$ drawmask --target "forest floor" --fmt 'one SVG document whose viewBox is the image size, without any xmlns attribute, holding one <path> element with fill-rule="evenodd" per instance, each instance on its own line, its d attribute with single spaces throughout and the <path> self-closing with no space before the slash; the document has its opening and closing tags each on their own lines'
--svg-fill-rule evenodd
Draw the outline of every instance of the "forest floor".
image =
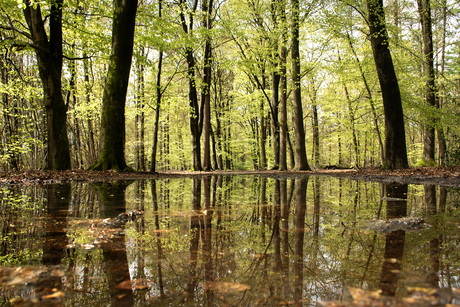
<svg viewBox="0 0 460 307">
<path fill-rule="evenodd" d="M 381 170 L 377 168 L 347 169 L 319 169 L 311 171 L 287 171 L 283 172 L 276 170 L 250 171 L 211 171 L 207 172 L 173 171 L 161 171 L 157 173 L 139 172 L 92 171 L 80 170 L 56 171 L 35 171 L 7 172 L 0 172 L 0 185 L 14 185 L 47 184 L 73 182 L 110 182 L 122 180 L 157 179 L 204 176 L 215 175 L 251 175 L 281 179 L 291 179 L 311 175 L 340 177 L 350 179 L 386 183 L 397 182 L 407 184 L 421 184 L 438 185 L 460 187 L 460 167 L 425 167 L 421 168 L 411 168 L 400 170 Z"/>
</svg>

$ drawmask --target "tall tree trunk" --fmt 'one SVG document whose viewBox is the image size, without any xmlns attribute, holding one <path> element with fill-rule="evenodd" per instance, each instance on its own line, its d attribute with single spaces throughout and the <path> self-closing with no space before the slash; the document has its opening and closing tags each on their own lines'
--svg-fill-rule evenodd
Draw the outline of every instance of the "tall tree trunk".
<svg viewBox="0 0 460 307">
<path fill-rule="evenodd" d="M 209 31 L 206 36 L 204 55 L 203 82 L 202 95 L 203 115 L 203 162 L 202 164 L 203 170 L 212 170 L 210 150 L 211 113 L 210 108 L 211 102 L 210 100 L 211 96 L 210 92 L 211 88 L 211 70 L 212 60 L 211 37 Z M 207 32 L 212 28 L 211 20 L 211 16 L 213 5 L 213 0 L 209 0 L 209 4 L 206 0 L 202 0 L 203 22 L 203 26 Z"/>
<path fill-rule="evenodd" d="M 91 169 L 106 170 L 110 169 L 119 170 L 123 170 L 127 168 L 124 155 L 125 135 L 125 106 L 126 96 L 132 59 L 134 38 L 135 22 L 138 0 L 113 0 L 114 7 L 112 35 L 112 47 L 110 61 L 102 101 L 101 134 L 100 155 L 99 160 Z"/>
<path fill-rule="evenodd" d="M 198 171 L 202 170 L 201 159 L 201 148 L 200 136 L 201 138 L 200 119 L 202 115 L 199 109 L 195 70 L 196 70 L 196 64 L 194 54 L 192 47 L 187 46 L 185 49 L 187 65 L 188 65 L 189 93 L 189 108 L 190 106 L 189 124 L 191 133 L 192 151 L 192 168 L 194 171 Z M 180 0 L 179 4 L 181 9 L 180 14 L 181 24 L 184 32 L 188 35 L 190 35 L 193 29 L 193 16 L 197 6 L 198 0 L 194 0 L 192 12 L 190 15 L 189 27 L 187 24 L 185 17 L 185 12 L 184 12 L 186 4 L 185 0 Z"/>
<path fill-rule="evenodd" d="M 320 157 L 319 146 L 319 129 L 318 114 L 316 102 L 316 97 L 314 97 L 312 103 L 313 130 L 313 154 L 315 167 L 319 167 L 320 162 L 319 155 Z M 316 91 L 314 95 L 316 96 Z"/>
<path fill-rule="evenodd" d="M 442 16 L 442 38 L 440 71 L 441 75 L 444 73 L 445 63 L 446 35 L 447 13 L 447 5 L 446 0 L 442 0 L 441 4 Z M 443 128 L 442 124 L 438 123 L 437 127 L 438 145 L 438 163 L 441 167 L 446 165 L 446 142 Z M 436 101 L 436 108 L 440 110 L 443 107 L 444 97 L 441 93 Z M 442 87 L 437 90 L 442 92 Z"/>
<path fill-rule="evenodd" d="M 272 48 L 273 52 L 270 57 L 273 71 L 272 76 L 272 84 L 271 115 L 272 142 L 273 154 L 273 164 L 272 169 L 279 169 L 280 139 L 279 113 L 280 95 L 280 88 L 281 72 L 277 70 L 280 69 L 280 61 L 279 46 L 277 38 L 273 39 L 275 40 L 271 39 Z M 271 7 L 271 11 L 272 21 L 274 25 L 274 30 L 278 31 L 279 26 L 277 17 L 278 9 L 277 0 L 272 0 Z"/>
<path fill-rule="evenodd" d="M 367 4 L 369 16 L 370 38 L 375 63 L 381 88 L 384 108 L 385 120 L 385 134 L 386 138 L 385 149 L 385 163 L 384 167 L 391 169 L 399 169 L 408 167 L 407 153 L 406 148 L 404 120 L 401 97 L 398 82 L 394 68 L 389 46 L 389 40 L 388 33 L 386 29 L 385 18 L 383 6 L 383 0 L 367 0 Z"/>
<path fill-rule="evenodd" d="M 259 107 L 259 111 L 260 125 L 259 124 L 260 130 L 260 157 L 260 164 L 259 169 L 264 170 L 266 169 L 267 165 L 266 151 L 265 147 L 266 139 L 266 129 L 264 111 L 263 99 L 260 103 Z"/>
<path fill-rule="evenodd" d="M 161 86 L 161 76 L 162 68 L 163 54 L 163 50 L 160 49 L 159 56 L 156 89 L 157 87 L 157 97 L 155 111 L 154 127 L 153 134 L 152 150 L 151 157 L 151 163 L 150 172 L 156 172 L 156 156 L 158 145 L 158 140 L 159 120 L 160 108 L 162 95 Z M 161 10 L 162 0 L 159 0 L 159 7 L 160 9 L 159 14 L 160 19 L 161 17 Z"/>
<path fill-rule="evenodd" d="M 351 100 L 348 89 L 345 83 L 344 84 L 344 89 L 346 97 L 348 110 L 348 115 L 350 123 L 352 136 L 354 157 L 353 166 L 354 167 L 359 167 L 359 156 L 357 139 L 355 125 L 355 121 L 353 109 Z"/>
<path fill-rule="evenodd" d="M 425 100 L 428 107 L 434 109 L 436 106 L 436 90 L 435 79 L 434 62 L 433 47 L 432 32 L 431 9 L 429 0 L 417 0 L 419 13 L 422 26 L 422 32 L 424 60 L 424 72 L 426 76 L 425 87 Z M 425 133 L 423 153 L 423 159 L 427 165 L 433 165 L 435 156 L 435 124 L 436 119 L 433 115 L 429 115 L 427 120 L 427 124 L 425 128 Z M 429 114 L 433 114 L 434 112 L 430 110 Z"/>
<path fill-rule="evenodd" d="M 62 10 L 63 0 L 56 0 L 51 2 L 51 17 L 49 18 L 50 38 L 49 43 L 42 17 L 39 4 L 33 4 L 28 0 L 24 0 L 25 8 L 23 12 L 28 25 L 32 40 L 34 44 L 39 72 L 43 87 L 44 95 L 44 104 L 46 109 L 47 119 L 48 150 L 47 163 L 47 168 L 59 170 L 69 169 L 71 165 L 69 142 L 66 129 L 67 108 L 62 95 L 61 70 L 62 72 Z"/>
<path fill-rule="evenodd" d="M 300 56 L 299 42 L 300 12 L 300 5 L 299 0 L 291 0 L 292 10 L 292 27 L 291 31 L 292 37 L 291 53 L 292 61 L 292 71 L 293 93 L 294 124 L 295 136 L 295 155 L 296 153 L 295 166 L 295 170 L 311 170 L 307 160 L 305 141 L 305 134 L 303 122 L 303 114 L 301 96 L 301 87 Z"/>
<path fill-rule="evenodd" d="M 92 116 L 88 114 L 87 119 L 88 139 L 87 144 L 88 142 L 88 150 L 87 165 L 92 165 L 97 158 L 96 153 L 94 137 L 92 118 Z M 84 74 L 85 94 L 86 95 L 85 99 L 87 107 L 89 107 L 91 100 L 91 92 L 90 75 L 88 62 L 86 53 L 83 53 L 83 58 L 85 58 L 83 61 Z"/>
<path fill-rule="evenodd" d="M 161 85 L 161 77 L 162 67 L 163 55 L 163 51 L 160 47 L 159 53 L 158 68 L 156 86 L 157 97 L 155 111 L 154 127 L 153 134 L 152 150 L 151 157 L 151 161 L 150 172 L 156 172 L 156 156 L 158 144 L 159 117 L 160 112 L 161 98 L 162 94 Z M 162 0 L 159 0 L 158 5 L 158 17 L 161 18 L 162 16 Z"/>
<path fill-rule="evenodd" d="M 280 98 L 280 112 L 279 127 L 280 131 L 279 138 L 279 171 L 286 171 L 287 169 L 287 101 L 287 77 L 286 73 L 287 49 L 287 39 L 286 18 L 285 3 L 283 0 L 279 0 L 279 9 L 281 21 L 282 33 L 282 43 L 280 53 L 280 91 L 281 89 Z"/>
<path fill-rule="evenodd" d="M 360 61 L 356 52 L 351 38 L 347 31 L 347 37 L 349 44 L 357 63 L 364 84 L 367 92 L 368 97 L 372 112 L 373 118 L 374 127 L 376 132 L 379 144 L 380 156 L 380 162 L 382 166 L 385 162 L 384 151 L 384 147 L 378 123 L 378 119 L 371 90 L 366 78 Z"/>
</svg>

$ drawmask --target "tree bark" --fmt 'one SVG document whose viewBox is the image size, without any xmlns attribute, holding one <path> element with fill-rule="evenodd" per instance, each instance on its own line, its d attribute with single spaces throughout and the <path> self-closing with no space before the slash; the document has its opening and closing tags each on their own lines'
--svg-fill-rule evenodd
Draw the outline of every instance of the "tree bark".
<svg viewBox="0 0 460 307">
<path fill-rule="evenodd" d="M 296 144 L 295 149 L 295 170 L 311 170 L 307 160 L 305 141 L 305 133 L 303 123 L 303 114 L 301 96 L 301 84 L 300 61 L 299 38 L 300 16 L 299 18 L 300 8 L 299 0 L 291 0 L 292 10 L 292 24 L 291 28 L 292 40 L 291 50 L 292 64 L 293 99 L 294 119 L 295 140 Z"/>
<path fill-rule="evenodd" d="M 156 86 L 157 98 L 155 110 L 154 128 L 153 135 L 152 149 L 151 158 L 151 163 L 150 172 L 156 172 L 156 156 L 158 144 L 159 117 L 162 94 L 161 85 L 162 62 L 163 60 L 163 51 L 160 47 L 159 53 L 158 68 Z M 161 18 L 162 16 L 162 0 L 159 0 L 158 7 L 158 17 Z"/>
<path fill-rule="evenodd" d="M 285 3 L 283 0 L 279 0 L 279 9 L 281 21 L 282 33 L 282 43 L 280 53 L 280 91 L 281 89 L 280 98 L 280 112 L 279 127 L 280 131 L 279 136 L 279 171 L 286 171 L 287 169 L 287 101 L 287 77 L 286 73 L 287 43 L 286 14 L 285 7 Z"/>
<path fill-rule="evenodd" d="M 195 69 L 196 71 L 196 63 L 192 47 L 187 46 L 185 49 L 186 59 L 188 67 L 189 91 L 189 105 L 190 109 L 189 120 L 189 124 L 191 133 L 192 151 L 192 168 L 194 171 L 198 171 L 202 170 L 201 157 L 201 144 L 200 139 L 201 135 L 200 122 L 200 118 L 202 115 L 199 108 L 198 101 L 197 87 L 195 82 L 196 78 Z M 193 16 L 196 10 L 198 0 L 194 0 L 192 12 L 190 16 L 189 26 L 187 26 L 184 10 L 186 4 L 185 0 L 180 0 L 179 4 L 181 9 L 180 14 L 181 24 L 185 34 L 190 35 L 193 28 Z"/>
<path fill-rule="evenodd" d="M 37 57 L 37 62 L 44 93 L 44 101 L 47 117 L 48 148 L 47 165 L 47 169 L 63 170 L 71 168 L 70 150 L 66 127 L 67 112 L 67 108 L 62 95 L 61 70 L 62 72 L 62 8 L 63 0 L 52 1 L 51 6 L 51 16 L 49 20 L 50 36 L 49 43 L 42 17 L 39 3 L 32 5 L 30 1 L 24 0 L 25 8 L 23 12 L 27 22 Z"/>
<path fill-rule="evenodd" d="M 436 92 L 435 77 L 434 64 L 433 47 L 432 32 L 431 9 L 429 0 L 417 0 L 422 28 L 422 32 L 424 60 L 424 72 L 426 77 L 425 86 L 425 101 L 428 108 L 434 109 L 436 106 Z M 435 124 L 436 120 L 433 115 L 433 111 L 430 110 L 425 129 L 425 133 L 423 153 L 424 164 L 433 165 L 435 156 Z"/>
<path fill-rule="evenodd" d="M 109 170 L 107 169 L 122 170 L 127 169 L 124 155 L 125 139 L 125 106 L 126 96 L 132 59 L 136 13 L 138 0 L 113 0 L 114 7 L 112 35 L 112 48 L 109 66 L 103 94 L 101 124 L 101 144 L 99 161 L 91 168 L 97 170 Z"/>
<path fill-rule="evenodd" d="M 203 82 L 202 95 L 203 115 L 203 162 L 202 164 L 203 170 L 212 170 L 210 150 L 210 139 L 211 123 L 210 125 L 211 115 L 210 107 L 211 75 L 212 55 L 211 38 L 209 33 L 207 33 L 206 38 L 204 54 Z M 204 15 L 203 20 L 203 26 L 207 32 L 212 28 L 211 19 L 211 14 L 213 6 L 213 0 L 203 0 L 202 5 L 202 10 Z"/>
<path fill-rule="evenodd" d="M 370 37 L 374 60 L 381 88 L 384 108 L 385 120 L 385 134 L 386 138 L 385 149 L 385 163 L 384 167 L 390 169 L 400 169 L 408 167 L 407 153 L 406 148 L 404 120 L 400 90 L 388 44 L 389 40 L 388 33 L 386 29 L 384 12 L 383 7 L 383 0 L 367 0 L 367 4 L 369 17 Z"/>
</svg>

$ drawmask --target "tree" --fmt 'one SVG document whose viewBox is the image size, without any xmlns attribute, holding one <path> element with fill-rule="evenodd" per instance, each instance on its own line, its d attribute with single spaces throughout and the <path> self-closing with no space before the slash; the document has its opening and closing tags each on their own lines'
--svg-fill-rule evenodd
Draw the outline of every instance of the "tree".
<svg viewBox="0 0 460 307">
<path fill-rule="evenodd" d="M 202 0 L 203 23 L 203 27 L 207 32 L 205 38 L 204 58 L 203 77 L 202 101 L 203 109 L 203 162 L 202 164 L 203 170 L 211 170 L 210 140 L 211 130 L 211 113 L 210 109 L 211 103 L 211 88 L 212 56 L 211 37 L 209 31 L 212 27 L 212 18 L 213 0 Z"/>
<path fill-rule="evenodd" d="M 71 168 L 69 143 L 66 129 L 67 107 L 63 99 L 61 78 L 63 54 L 62 53 L 62 10 L 63 0 L 56 0 L 51 2 L 51 10 L 49 24 L 49 41 L 46 31 L 39 4 L 34 4 L 26 0 L 25 3 L 24 14 L 30 33 L 29 37 L 33 43 L 32 45 L 35 51 L 41 80 L 43 85 L 44 103 L 46 109 L 47 121 L 48 146 L 47 169 L 65 170 Z"/>
<path fill-rule="evenodd" d="M 303 123 L 303 116 L 301 94 L 301 89 L 300 54 L 299 42 L 300 12 L 300 5 L 299 0 L 291 0 L 292 10 L 291 30 L 292 40 L 291 50 L 292 64 L 293 101 L 294 115 L 294 125 L 296 146 L 295 147 L 295 170 L 310 170 L 310 168 L 307 160 L 305 142 L 305 133 Z"/>
<path fill-rule="evenodd" d="M 135 23 L 138 0 L 113 0 L 114 7 L 112 31 L 112 46 L 110 60 L 103 96 L 102 114 L 101 123 L 101 144 L 99 161 L 91 168 L 95 170 L 106 170 L 110 169 L 119 170 L 123 170 L 127 168 L 124 155 L 125 135 L 125 104 L 133 51 Z"/>
<path fill-rule="evenodd" d="M 422 28 L 422 33 L 424 62 L 424 72 L 426 76 L 425 89 L 425 100 L 428 107 L 434 109 L 436 106 L 436 91 L 435 79 L 434 60 L 432 32 L 431 10 L 430 1 L 428 0 L 417 0 Z M 425 129 L 425 136 L 423 144 L 423 156 L 424 164 L 433 165 L 435 156 L 435 119 L 433 115 L 434 110 L 429 112 L 430 114 Z"/>
<path fill-rule="evenodd" d="M 385 146 L 385 167 L 391 169 L 399 169 L 408 167 L 407 153 L 406 149 L 405 132 L 401 95 L 389 47 L 389 38 L 385 23 L 385 16 L 383 6 L 383 0 L 367 0 L 368 15 L 368 22 L 370 30 L 370 37 L 374 60 L 380 84 L 383 100 L 385 119 L 385 135 L 386 139 Z"/>
</svg>

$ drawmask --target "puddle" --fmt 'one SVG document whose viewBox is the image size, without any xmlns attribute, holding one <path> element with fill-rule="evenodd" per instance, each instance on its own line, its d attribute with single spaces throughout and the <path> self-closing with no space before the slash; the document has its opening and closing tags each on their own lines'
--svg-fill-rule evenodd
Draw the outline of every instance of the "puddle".
<svg viewBox="0 0 460 307">
<path fill-rule="evenodd" d="M 316 177 L 281 180 L 251 176 L 210 177 L 103 183 L 76 183 L 63 185 L 29 186 L 0 189 L 1 234 L 0 257 L 0 306 L 310 306 L 447 306 L 459 304 L 460 294 L 460 215 L 459 211 L 460 189 L 433 186 L 386 184 L 352 181 L 336 178 Z"/>
</svg>

